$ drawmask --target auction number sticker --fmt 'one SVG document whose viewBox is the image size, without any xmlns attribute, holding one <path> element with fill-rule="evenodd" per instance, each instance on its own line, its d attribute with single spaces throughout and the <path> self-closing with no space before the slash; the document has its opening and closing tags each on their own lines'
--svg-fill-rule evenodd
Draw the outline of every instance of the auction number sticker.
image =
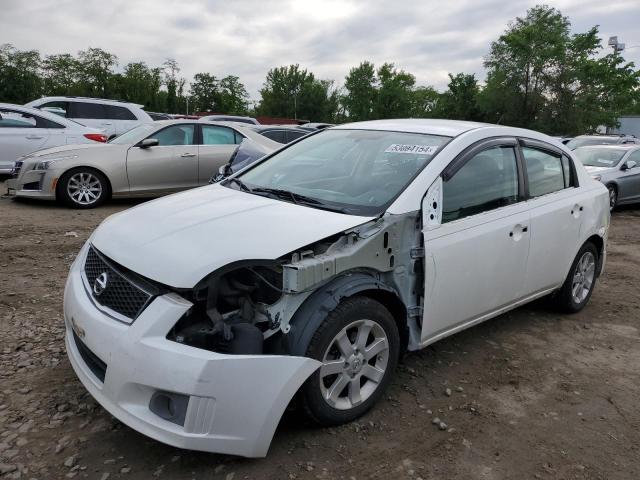
<svg viewBox="0 0 640 480">
<path fill-rule="evenodd" d="M 419 154 L 424 154 L 431 155 L 437 150 L 438 146 L 418 145 L 392 144 L 383 152 L 388 153 L 396 153 Z"/>
</svg>

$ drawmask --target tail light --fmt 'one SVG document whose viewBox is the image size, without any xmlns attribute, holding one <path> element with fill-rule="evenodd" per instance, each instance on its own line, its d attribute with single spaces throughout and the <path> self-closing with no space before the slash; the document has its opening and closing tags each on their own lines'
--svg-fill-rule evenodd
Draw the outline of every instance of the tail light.
<svg viewBox="0 0 640 480">
<path fill-rule="evenodd" d="M 105 134 L 91 133 L 87 133 L 89 134 L 84 134 L 84 137 L 90 140 L 98 142 L 105 143 L 107 142 L 108 138 Z"/>
</svg>

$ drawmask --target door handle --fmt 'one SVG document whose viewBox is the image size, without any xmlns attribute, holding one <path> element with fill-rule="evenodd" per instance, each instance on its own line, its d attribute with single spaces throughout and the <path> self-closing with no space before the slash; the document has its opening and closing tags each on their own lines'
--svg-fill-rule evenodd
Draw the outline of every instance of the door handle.
<svg viewBox="0 0 640 480">
<path fill-rule="evenodd" d="M 513 236 L 517 233 L 520 234 L 528 232 L 528 226 L 516 225 L 513 230 L 509 232 L 509 237 L 515 237 Z M 517 230 L 519 229 L 520 231 L 518 232 Z"/>
<path fill-rule="evenodd" d="M 187 158 L 194 157 L 197 155 L 193 153 L 185 153 L 180 156 L 183 158 Z"/>
<path fill-rule="evenodd" d="M 112 125 L 112 123 L 108 122 L 104 122 L 100 125 Z"/>
<path fill-rule="evenodd" d="M 44 136 L 29 135 L 25 137 L 30 140 L 36 140 L 44 138 L 42 137 Z"/>
</svg>

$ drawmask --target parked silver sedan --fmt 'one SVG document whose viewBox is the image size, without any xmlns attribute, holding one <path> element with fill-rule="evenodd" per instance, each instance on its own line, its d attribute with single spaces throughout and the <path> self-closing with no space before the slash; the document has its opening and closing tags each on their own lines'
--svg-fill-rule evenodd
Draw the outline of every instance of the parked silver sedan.
<svg viewBox="0 0 640 480">
<path fill-rule="evenodd" d="M 588 146 L 577 148 L 574 152 L 594 179 L 601 181 L 609 190 L 610 207 L 612 211 L 617 205 L 640 202 L 640 145 L 600 145 L 596 146 Z"/>
<path fill-rule="evenodd" d="M 105 144 L 67 146 L 43 150 L 22 158 L 16 165 L 15 178 L 7 181 L 9 196 L 57 200 L 76 208 L 93 208 L 112 197 L 157 196 L 206 184 L 219 167 L 227 163 L 238 145 L 246 138 L 258 143 L 267 144 L 274 150 L 282 146 L 242 126 L 220 123 L 183 120 L 170 120 L 141 125 Z"/>
</svg>

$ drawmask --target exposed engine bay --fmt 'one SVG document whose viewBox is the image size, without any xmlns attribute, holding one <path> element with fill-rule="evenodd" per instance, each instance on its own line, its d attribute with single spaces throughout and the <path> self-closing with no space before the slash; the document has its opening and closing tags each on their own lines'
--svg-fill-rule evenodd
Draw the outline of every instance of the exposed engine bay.
<svg viewBox="0 0 640 480">
<path fill-rule="evenodd" d="M 179 320 L 169 334 L 168 339 L 191 346 L 221 353 L 238 354 L 287 353 L 281 351 L 277 338 L 288 333 L 290 329 L 289 323 L 296 311 L 310 295 L 337 276 L 351 272 L 370 272 L 378 277 L 396 293 L 409 312 L 418 312 L 423 291 L 422 260 L 416 253 L 421 250 L 421 220 L 417 214 L 388 215 L 351 230 L 320 241 L 274 261 L 250 260 L 230 265 L 206 277 L 193 290 L 178 292 L 186 299 L 193 303 L 193 307 Z M 407 318 L 412 336 L 419 335 L 419 315 L 415 314 Z"/>
</svg>

